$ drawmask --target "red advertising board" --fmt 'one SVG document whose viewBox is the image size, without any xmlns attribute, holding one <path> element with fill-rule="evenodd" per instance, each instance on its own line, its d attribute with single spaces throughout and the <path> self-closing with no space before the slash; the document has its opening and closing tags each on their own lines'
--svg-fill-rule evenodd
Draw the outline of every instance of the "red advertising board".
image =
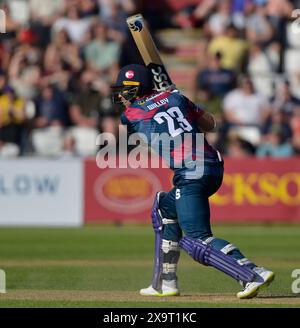
<svg viewBox="0 0 300 328">
<path fill-rule="evenodd" d="M 145 221 L 149 222 L 149 215 L 155 194 L 158 190 L 169 189 L 172 187 L 172 172 L 168 169 L 135 169 L 127 168 L 99 169 L 96 164 L 96 160 L 86 160 L 85 165 L 85 220 L 90 223 L 104 221 L 122 221 L 126 220 L 137 221 Z"/>
<path fill-rule="evenodd" d="M 211 197 L 211 213 L 213 222 L 276 221 L 300 221 L 300 158 L 283 160 L 233 159 L 225 159 L 225 174 L 223 184 L 218 193 Z M 85 165 L 85 221 L 89 223 L 117 221 L 129 221 L 150 222 L 150 211 L 155 193 L 159 190 L 169 190 L 172 186 L 172 172 L 168 169 L 98 169 L 95 160 L 86 160 Z"/>
<path fill-rule="evenodd" d="M 212 217 L 217 221 L 287 221 L 300 221 L 300 158 L 295 158 L 291 159 L 283 160 L 266 159 L 262 160 L 256 159 L 244 159 L 240 160 L 232 159 L 225 159 L 225 173 L 223 183 L 218 193 L 211 197 Z"/>
</svg>

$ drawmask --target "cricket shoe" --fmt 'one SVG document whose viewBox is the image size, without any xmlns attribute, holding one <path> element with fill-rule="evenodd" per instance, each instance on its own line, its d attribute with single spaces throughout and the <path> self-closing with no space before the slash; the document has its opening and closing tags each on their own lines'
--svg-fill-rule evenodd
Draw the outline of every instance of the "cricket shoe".
<svg viewBox="0 0 300 328">
<path fill-rule="evenodd" d="M 261 289 L 270 285 L 270 283 L 274 280 L 275 276 L 273 272 L 261 267 L 257 267 L 252 270 L 258 275 L 258 276 L 255 281 L 246 283 L 243 290 L 242 291 L 237 293 L 237 297 L 240 299 L 248 299 L 256 297 Z"/>
<path fill-rule="evenodd" d="M 140 291 L 140 295 L 147 296 L 165 297 L 170 296 L 177 296 L 180 294 L 176 280 L 173 280 L 169 281 L 163 280 L 161 290 L 157 291 L 159 290 L 154 289 L 152 285 L 151 285 L 147 288 L 141 289 Z"/>
</svg>

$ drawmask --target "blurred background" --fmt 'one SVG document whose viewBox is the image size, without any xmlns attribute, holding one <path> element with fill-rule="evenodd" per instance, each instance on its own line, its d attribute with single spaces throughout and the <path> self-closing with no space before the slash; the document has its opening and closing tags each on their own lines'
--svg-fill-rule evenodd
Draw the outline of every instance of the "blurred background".
<svg viewBox="0 0 300 328">
<path fill-rule="evenodd" d="M 0 201 L 6 209 L 5 224 L 26 222 L 23 213 L 30 212 L 29 217 L 38 216 L 34 222 L 41 223 L 41 210 L 45 215 L 54 208 L 60 208 L 56 215 L 64 221 L 68 207 L 76 207 L 77 224 L 83 220 L 108 220 L 121 221 L 127 219 L 146 220 L 155 190 L 171 188 L 171 173 L 160 173 L 154 170 L 145 170 L 140 173 L 115 169 L 113 173 L 97 168 L 95 158 L 98 148 L 95 141 L 99 132 L 110 132 L 117 137 L 121 108 L 111 103 L 110 86 L 121 66 L 131 63 L 143 63 L 126 25 L 126 17 L 141 12 L 146 19 L 172 79 L 180 90 L 194 101 L 203 105 L 216 116 L 219 126 L 217 133 L 207 135 L 209 142 L 219 149 L 226 158 L 226 175 L 223 189 L 212 200 L 215 217 L 221 220 L 257 219 L 262 220 L 280 219 L 299 220 L 300 191 L 299 156 L 300 150 L 300 35 L 295 27 L 295 19 L 292 15 L 293 10 L 300 7 L 300 0 L 154 0 L 150 1 L 128 0 L 1 0 L 0 4 L 6 15 L 6 33 L 0 34 L 0 163 L 1 168 Z M 35 209 L 42 203 L 40 211 Z"/>
</svg>

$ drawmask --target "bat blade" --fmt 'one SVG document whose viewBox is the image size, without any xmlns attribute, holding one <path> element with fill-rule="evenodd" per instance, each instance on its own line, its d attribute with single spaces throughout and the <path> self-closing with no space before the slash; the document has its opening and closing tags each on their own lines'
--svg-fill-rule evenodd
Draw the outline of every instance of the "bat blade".
<svg viewBox="0 0 300 328">
<path fill-rule="evenodd" d="M 169 89 L 171 90 L 175 87 L 170 78 L 162 61 L 158 50 L 154 42 L 149 30 L 143 17 L 140 13 L 134 16 L 128 17 L 126 21 L 135 42 L 145 64 L 150 70 L 152 75 L 155 88 L 157 91 L 161 91 Z"/>
</svg>

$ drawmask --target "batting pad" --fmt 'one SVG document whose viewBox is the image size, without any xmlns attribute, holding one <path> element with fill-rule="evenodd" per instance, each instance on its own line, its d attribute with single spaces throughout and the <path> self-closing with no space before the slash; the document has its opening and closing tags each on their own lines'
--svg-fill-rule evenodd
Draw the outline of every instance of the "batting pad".
<svg viewBox="0 0 300 328">
<path fill-rule="evenodd" d="M 184 237 L 179 241 L 179 246 L 183 249 L 196 261 L 200 263 L 208 266 L 212 266 L 230 276 L 238 281 L 249 282 L 253 281 L 256 275 L 251 269 L 244 265 L 240 265 L 236 260 L 207 244 L 199 240 L 188 237 Z"/>
</svg>

